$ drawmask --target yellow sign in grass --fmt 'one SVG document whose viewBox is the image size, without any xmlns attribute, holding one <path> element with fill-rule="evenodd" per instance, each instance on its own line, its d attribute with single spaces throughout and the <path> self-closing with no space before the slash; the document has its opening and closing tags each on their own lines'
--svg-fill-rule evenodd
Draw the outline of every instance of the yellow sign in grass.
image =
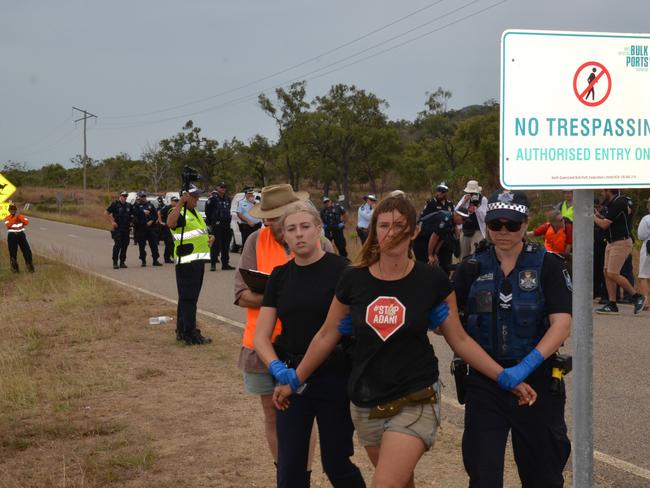
<svg viewBox="0 0 650 488">
<path fill-rule="evenodd" d="M 0 173 L 0 203 L 4 202 L 16 191 L 16 187 Z"/>
<path fill-rule="evenodd" d="M 4 220 L 9 214 L 8 205 L 9 207 L 9 202 L 2 202 L 4 203 L 0 203 L 0 220 Z"/>
</svg>

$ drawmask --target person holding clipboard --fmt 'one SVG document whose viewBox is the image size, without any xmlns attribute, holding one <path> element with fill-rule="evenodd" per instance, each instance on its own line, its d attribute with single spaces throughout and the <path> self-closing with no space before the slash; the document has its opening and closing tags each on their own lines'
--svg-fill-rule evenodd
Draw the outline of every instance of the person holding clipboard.
<svg viewBox="0 0 650 488">
<path fill-rule="evenodd" d="M 243 373 L 246 393 L 260 396 L 264 416 L 265 432 L 269 447 L 275 462 L 277 458 L 276 413 L 272 400 L 275 383 L 265 364 L 258 356 L 254 348 L 253 339 L 263 297 L 263 291 L 254 291 L 247 283 L 242 275 L 243 269 L 270 274 L 276 266 L 281 266 L 289 260 L 291 253 L 286 244 L 280 218 L 288 207 L 298 201 L 307 201 L 310 195 L 306 192 L 294 192 L 290 184 L 280 184 L 264 187 L 261 192 L 261 200 L 249 212 L 251 216 L 262 219 L 263 227 L 250 235 L 244 245 L 234 281 L 234 304 L 246 308 L 246 322 L 238 364 Z M 322 249 L 327 252 L 333 252 L 333 247 L 327 239 L 321 238 Z M 275 323 L 272 335 L 273 340 L 280 333 L 281 325 L 279 320 Z M 313 442 L 309 453 L 313 453 Z"/>
</svg>

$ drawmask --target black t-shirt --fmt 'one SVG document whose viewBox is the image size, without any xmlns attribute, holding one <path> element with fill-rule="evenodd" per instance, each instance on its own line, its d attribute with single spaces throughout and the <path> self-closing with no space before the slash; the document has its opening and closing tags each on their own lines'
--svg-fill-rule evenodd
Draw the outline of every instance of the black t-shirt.
<svg viewBox="0 0 650 488">
<path fill-rule="evenodd" d="M 130 203 L 122 203 L 119 201 L 113 201 L 106 210 L 108 213 L 112 214 L 114 221 L 118 224 L 118 228 L 123 229 L 128 229 L 131 222 L 132 214 L 132 207 Z"/>
<path fill-rule="evenodd" d="M 605 218 L 613 223 L 609 226 L 608 238 L 611 243 L 612 242 L 630 237 L 629 210 L 628 200 L 623 195 L 618 195 L 606 204 L 606 209 Z"/>
<path fill-rule="evenodd" d="M 326 253 L 321 259 L 307 266 L 298 266 L 293 259 L 281 266 L 276 267 L 271 274 L 265 290 L 262 306 L 276 308 L 278 316 L 282 323 L 282 332 L 275 340 L 276 346 L 293 355 L 300 355 L 305 353 L 312 339 L 324 323 L 333 298 L 336 286 L 348 263 L 347 259 L 331 253 Z"/>
<path fill-rule="evenodd" d="M 544 295 L 545 305 L 547 314 L 560 313 L 572 313 L 572 286 L 570 276 L 563 258 L 552 253 L 547 252 L 544 257 L 541 273 L 541 285 Z M 464 312 L 470 289 L 474 279 L 468 276 L 468 266 L 471 266 L 468 260 L 464 260 L 459 265 L 453 276 L 453 281 L 457 299 L 459 310 Z M 504 281 L 504 288 L 501 289 L 499 306 L 506 308 L 509 304 L 508 296 L 512 293 L 509 282 Z"/>
<path fill-rule="evenodd" d="M 427 336 L 430 311 L 450 294 L 452 287 L 448 277 L 437 267 L 432 267 L 416 261 L 414 267 L 408 275 L 401 279 L 393 281 L 384 281 L 372 276 L 368 268 L 348 268 L 344 273 L 336 289 L 336 296 L 341 302 L 350 306 L 356 341 L 354 348 L 352 366 L 347 392 L 352 402 L 361 407 L 370 407 L 394 400 L 434 384 L 438 377 L 437 359 Z"/>
</svg>

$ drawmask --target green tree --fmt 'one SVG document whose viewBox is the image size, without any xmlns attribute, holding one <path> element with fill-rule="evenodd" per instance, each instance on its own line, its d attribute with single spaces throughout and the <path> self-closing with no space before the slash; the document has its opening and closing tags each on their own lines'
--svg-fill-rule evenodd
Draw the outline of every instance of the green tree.
<svg viewBox="0 0 650 488">
<path fill-rule="evenodd" d="M 277 102 L 275 106 L 265 94 L 259 94 L 258 102 L 263 111 L 275 121 L 279 133 L 278 146 L 278 157 L 273 163 L 284 172 L 288 181 L 295 190 L 299 190 L 301 177 L 305 167 L 303 146 L 302 148 L 303 136 L 301 129 L 302 117 L 309 107 L 309 103 L 305 101 L 306 93 L 306 81 L 291 84 L 288 90 L 281 88 L 275 90 Z"/>
</svg>

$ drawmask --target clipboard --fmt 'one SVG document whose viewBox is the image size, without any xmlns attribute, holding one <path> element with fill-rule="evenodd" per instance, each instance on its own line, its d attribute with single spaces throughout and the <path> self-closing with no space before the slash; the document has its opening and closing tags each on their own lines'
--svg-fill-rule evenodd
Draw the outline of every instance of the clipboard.
<svg viewBox="0 0 650 488">
<path fill-rule="evenodd" d="M 270 276 L 270 274 L 255 270 L 240 268 L 239 271 L 244 281 L 251 291 L 262 294 L 264 293 L 266 285 Z"/>
</svg>

